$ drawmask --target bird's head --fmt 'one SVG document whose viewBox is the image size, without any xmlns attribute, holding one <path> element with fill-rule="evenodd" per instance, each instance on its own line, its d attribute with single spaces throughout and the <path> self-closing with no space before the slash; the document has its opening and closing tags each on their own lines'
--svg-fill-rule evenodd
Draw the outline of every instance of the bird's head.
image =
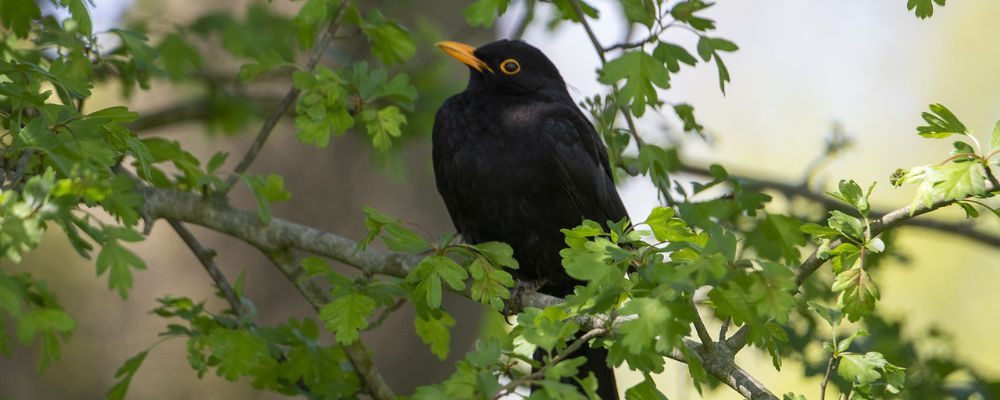
<svg viewBox="0 0 1000 400">
<path fill-rule="evenodd" d="M 537 92 L 560 97 L 569 97 L 563 79 L 554 64 L 538 49 L 520 40 L 508 40 L 504 39 L 475 48 L 465 44 L 449 41 L 438 42 L 437 46 L 450 55 L 470 67 L 470 76 L 468 89 L 473 90 L 481 89 L 498 92 L 516 94 Z"/>
</svg>

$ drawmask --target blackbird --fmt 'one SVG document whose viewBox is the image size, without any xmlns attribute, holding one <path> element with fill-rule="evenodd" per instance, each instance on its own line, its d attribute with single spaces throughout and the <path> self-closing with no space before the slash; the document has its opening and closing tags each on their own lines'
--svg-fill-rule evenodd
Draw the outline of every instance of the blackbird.
<svg viewBox="0 0 1000 400">
<path fill-rule="evenodd" d="M 478 48 L 446 40 L 437 44 L 446 53 L 469 66 L 470 77 L 465 91 L 448 98 L 436 114 L 433 129 L 433 162 L 437 188 L 459 233 L 469 243 L 500 241 L 511 245 L 521 268 L 510 271 L 517 280 L 538 285 L 540 292 L 561 297 L 571 294 L 578 281 L 568 276 L 562 266 L 559 251 L 567 246 L 561 229 L 575 227 L 585 219 L 601 222 L 618 221 L 628 216 L 615 187 L 606 149 L 592 125 L 572 100 L 557 68 L 540 50 L 522 41 L 501 39 Z M 588 360 L 580 369 L 580 379 L 593 372 L 599 383 L 598 394 L 604 399 L 618 399 L 613 371 L 606 365 L 607 350 L 584 346 L 570 357 L 584 356 Z"/>
</svg>

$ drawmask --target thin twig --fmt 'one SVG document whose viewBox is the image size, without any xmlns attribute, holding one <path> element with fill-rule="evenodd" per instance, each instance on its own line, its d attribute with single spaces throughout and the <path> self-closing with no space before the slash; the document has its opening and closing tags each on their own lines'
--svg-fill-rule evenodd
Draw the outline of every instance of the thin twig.
<svg viewBox="0 0 1000 400">
<path fill-rule="evenodd" d="M 704 349 L 709 352 L 712 352 L 715 347 L 712 339 L 695 305 L 692 302 L 690 305 L 694 312 L 695 318 L 693 323 L 698 336 L 701 341 Z"/>
<path fill-rule="evenodd" d="M 833 368 L 837 361 L 837 357 L 831 356 L 825 374 L 824 378 L 821 384 L 821 393 L 820 400 L 824 400 L 825 398 L 826 388 L 829 381 L 831 372 Z"/>
<path fill-rule="evenodd" d="M 278 122 L 288 111 L 299 95 L 301 90 L 293 86 L 282 99 L 278 107 L 271 112 L 265 120 L 254 141 L 231 175 L 226 180 L 224 185 L 219 194 L 224 196 L 237 181 L 238 175 L 244 173 L 253 162 Z M 332 20 L 317 42 L 310 57 L 305 66 L 304 70 L 313 72 L 322 55 L 339 26 L 340 20 L 346 10 L 347 0 L 342 0 L 339 5 L 337 13 Z"/>
<path fill-rule="evenodd" d="M 31 158 L 36 152 L 34 149 L 24 149 L 22 153 L 15 165 L 13 171 L 8 175 L 9 179 L 7 183 L 1 187 L 4 190 L 17 189 L 23 179 L 26 175 L 27 164 L 28 164 Z"/>
<path fill-rule="evenodd" d="M 397 302 L 390 306 L 385 308 L 377 319 L 368 326 L 365 330 L 373 330 L 381 326 L 387 318 L 392 312 L 396 311 L 402 307 L 406 302 L 406 298 L 400 298 Z"/>
<path fill-rule="evenodd" d="M 588 36 L 601 62 L 602 67 L 607 63 L 606 52 L 595 35 L 580 6 L 578 0 L 570 0 L 570 4 Z M 632 114 L 625 105 L 618 105 L 618 107 L 625 118 L 631 136 L 636 143 L 640 148 L 644 145 L 644 141 L 638 133 Z M 660 192 L 669 207 L 675 208 L 677 204 L 670 193 L 668 188 L 660 188 Z M 619 89 L 616 82 L 611 85 L 616 105 L 619 97 Z"/>
<path fill-rule="evenodd" d="M 317 312 L 326 304 L 330 302 L 325 290 L 319 285 L 316 279 L 303 279 L 306 272 L 287 248 L 275 249 L 260 248 L 264 253 L 295 286 L 303 296 Z M 349 344 L 341 344 L 348 358 L 361 378 L 368 393 L 374 398 L 380 400 L 390 400 L 396 397 L 375 366 L 369 351 L 359 339 Z"/>
<path fill-rule="evenodd" d="M 844 212 L 857 212 L 854 208 L 825 194 L 814 191 L 804 186 L 773 180 L 755 178 L 730 173 L 728 177 L 741 182 L 744 186 L 753 187 L 761 187 L 778 191 L 789 197 L 800 197 L 818 203 L 828 210 L 838 210 Z M 971 224 L 947 222 L 933 219 L 906 219 L 905 223 L 909 226 L 919 227 L 957 234 L 984 244 L 995 247 L 1000 247 L 1000 235 L 995 235 L 977 230 Z M 690 165 L 682 164 L 678 171 L 708 177 L 712 174 L 709 169 Z M 889 213 L 888 211 L 872 210 L 869 215 L 873 218 L 880 218 Z M 638 174 L 638 170 L 630 167 L 625 167 L 626 172 Z M 993 187 L 1000 187 L 1000 185 L 994 184 Z"/>
<path fill-rule="evenodd" d="M 244 310 L 242 303 L 218 266 L 214 263 L 215 251 L 205 248 L 190 231 L 180 222 L 173 220 L 168 220 L 168 223 L 181 238 L 197 258 L 231 307 L 234 313 L 238 316 L 243 316 Z"/>
<path fill-rule="evenodd" d="M 892 211 L 873 221 L 867 234 L 871 237 L 875 237 L 886 230 L 910 220 L 915 217 L 955 203 L 961 199 L 955 200 L 938 200 L 933 202 L 930 207 L 921 205 L 912 211 L 909 206 Z M 819 256 L 819 249 L 816 249 L 800 266 L 796 278 L 797 285 L 801 286 L 807 278 L 827 260 Z M 844 242 L 840 239 L 836 239 L 829 243 L 828 248 L 832 250 Z M 987 193 L 1000 189 L 1000 188 L 992 184 L 985 189 Z"/>
<path fill-rule="evenodd" d="M 569 346 L 552 358 L 550 362 L 539 369 L 528 375 L 521 378 L 512 380 L 507 384 L 499 389 L 491 398 L 495 400 L 504 396 L 523 384 L 528 384 L 544 376 L 547 369 L 561 361 L 581 347 L 591 339 L 600 336 L 604 336 L 608 334 L 608 330 L 604 328 L 594 328 L 589 331 L 575 340 Z"/>
<path fill-rule="evenodd" d="M 726 336 L 728 332 L 729 327 L 731 323 L 731 317 L 727 317 L 722 323 L 719 334 L 718 339 L 719 342 L 723 342 L 726 340 Z"/>
</svg>

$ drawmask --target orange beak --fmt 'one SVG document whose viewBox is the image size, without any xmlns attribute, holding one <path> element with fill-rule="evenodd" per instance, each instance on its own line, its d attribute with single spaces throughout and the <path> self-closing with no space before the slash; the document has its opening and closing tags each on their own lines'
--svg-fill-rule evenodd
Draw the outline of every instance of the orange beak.
<svg viewBox="0 0 1000 400">
<path fill-rule="evenodd" d="M 482 72 L 484 68 L 491 73 L 495 72 L 483 61 L 474 55 L 475 48 L 466 44 L 450 41 L 439 41 L 436 45 L 449 55 L 463 63 L 475 69 L 480 72 Z"/>
</svg>

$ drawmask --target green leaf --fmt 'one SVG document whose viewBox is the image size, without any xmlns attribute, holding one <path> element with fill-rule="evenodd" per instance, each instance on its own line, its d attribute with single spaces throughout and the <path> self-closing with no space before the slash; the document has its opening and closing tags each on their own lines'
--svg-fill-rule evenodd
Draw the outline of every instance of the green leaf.
<svg viewBox="0 0 1000 400">
<path fill-rule="evenodd" d="M 492 241 L 490 242 L 484 242 L 472 245 L 475 249 L 483 255 L 494 265 L 514 269 L 518 269 L 518 263 L 513 256 L 513 250 L 507 243 Z"/>
<path fill-rule="evenodd" d="M 693 106 L 686 103 L 682 103 L 674 106 L 675 114 L 680 118 L 683 123 L 683 130 L 687 132 L 693 131 L 703 136 L 705 135 L 703 126 L 697 122 L 694 115 Z"/>
<path fill-rule="evenodd" d="M 482 26 L 486 28 L 491 27 L 498 15 L 503 15 L 507 10 L 510 0 L 478 0 L 463 10 L 463 14 L 470 26 Z"/>
<path fill-rule="evenodd" d="M 644 380 L 632 387 L 626 390 L 625 395 L 626 400 L 667 400 L 666 396 L 658 390 L 654 381 L 651 376 L 645 374 L 645 379 Z"/>
<path fill-rule="evenodd" d="M 749 286 L 748 295 L 749 301 L 754 304 L 757 315 L 763 318 L 772 317 L 778 324 L 786 324 L 788 314 L 796 302 L 791 292 L 798 287 L 795 281 L 795 274 L 788 266 L 765 260 L 760 260 L 761 271 L 753 273 L 757 279 Z"/>
<path fill-rule="evenodd" d="M 409 76 L 404 73 L 399 73 L 387 82 L 378 84 L 371 96 L 374 98 L 388 97 L 396 101 L 406 109 L 411 110 L 410 105 L 417 97 L 417 91 L 415 86 L 410 83 Z"/>
<path fill-rule="evenodd" d="M 47 332 L 70 333 L 76 327 L 76 322 L 63 310 L 55 308 L 41 308 L 39 309 L 32 309 L 20 317 L 16 329 L 17 335 L 22 344 L 29 344 L 34 341 L 36 336 Z"/>
<path fill-rule="evenodd" d="M 120 245 L 119 240 L 135 242 L 143 239 L 142 235 L 126 227 L 114 227 L 108 226 L 103 230 L 108 239 L 103 245 L 96 259 L 96 265 L 98 277 L 109 270 L 109 288 L 118 290 L 121 297 L 126 299 L 133 280 L 130 268 L 141 269 L 147 269 L 147 265 L 135 253 Z"/>
<path fill-rule="evenodd" d="M 919 183 L 916 194 L 909 205 L 911 214 L 916 211 L 919 206 L 931 207 L 934 202 L 939 200 L 943 201 L 958 200 L 971 196 L 984 194 L 986 189 L 982 164 L 975 162 L 951 162 L 941 165 L 931 165 L 916 167 L 907 172 L 902 179 L 904 182 Z"/>
<path fill-rule="evenodd" d="M 284 188 L 284 182 L 282 176 L 274 174 L 269 174 L 266 179 L 256 175 L 242 175 L 246 183 L 258 201 L 258 216 L 263 224 L 269 223 L 271 218 L 270 203 L 285 201 L 291 197 L 291 193 Z"/>
<path fill-rule="evenodd" d="M 383 241 L 390 250 L 419 254 L 429 249 L 430 245 L 426 240 L 415 233 L 394 223 L 385 225 L 382 229 L 384 233 L 381 237 Z"/>
<path fill-rule="evenodd" d="M 315 72 L 298 71 L 293 74 L 293 86 L 304 91 L 296 106 L 296 113 L 295 124 L 298 129 L 296 135 L 304 144 L 313 144 L 319 148 L 324 148 L 329 144 L 330 136 L 335 135 L 340 136 L 356 122 L 347 109 L 352 106 L 348 103 L 348 93 L 342 85 L 347 83 L 340 75 L 323 66 L 318 66 Z"/>
<path fill-rule="evenodd" d="M 79 31 L 88 36 L 92 34 L 92 22 L 88 11 L 84 3 L 84 0 L 68 0 L 68 9 L 73 19 L 77 22 Z"/>
<path fill-rule="evenodd" d="M 885 244 L 880 238 L 876 237 L 864 243 L 865 248 L 870 251 L 876 253 L 882 253 L 885 249 Z"/>
<path fill-rule="evenodd" d="M 708 61 L 714 58 L 718 70 L 720 89 L 725 95 L 725 83 L 730 81 L 729 71 L 723 62 L 717 51 L 734 51 L 738 49 L 736 45 L 724 39 L 718 38 L 710 38 L 706 36 L 700 36 L 697 46 L 698 53 L 704 61 Z"/>
<path fill-rule="evenodd" d="M 875 303 L 880 297 L 879 289 L 867 272 L 859 264 L 837 275 L 831 289 L 835 292 L 841 292 L 838 298 L 838 308 L 843 311 L 852 323 L 871 314 L 874 309 Z"/>
<path fill-rule="evenodd" d="M 32 21 L 41 18 L 41 11 L 35 1 L 31 0 L 4 0 L 0 2 L 0 21 L 2 21 L 4 27 L 9 28 L 20 38 L 27 38 L 30 30 Z"/>
<path fill-rule="evenodd" d="M 116 371 L 115 378 L 121 378 L 106 394 L 106 400 L 123 400 L 129 387 L 131 380 L 141 365 L 148 354 L 149 350 L 145 350 L 126 360 L 124 364 Z"/>
<path fill-rule="evenodd" d="M 219 151 L 214 154 L 206 164 L 206 172 L 210 174 L 212 173 L 224 164 L 230 153 L 223 151 Z"/>
<path fill-rule="evenodd" d="M 808 301 L 807 304 L 814 312 L 829 323 L 832 328 L 835 329 L 839 326 L 843 318 L 843 313 L 836 309 L 826 306 L 814 301 Z"/>
<path fill-rule="evenodd" d="M 444 280 L 451 287 L 456 290 L 465 290 L 465 280 L 469 277 L 468 272 L 453 260 L 444 256 L 434 255 L 426 257 L 407 275 L 405 282 L 412 286 L 412 296 L 414 301 L 425 301 L 430 308 L 435 309 L 440 308 L 442 293 L 441 281 Z"/>
<path fill-rule="evenodd" d="M 365 221 L 365 226 L 367 231 L 367 235 L 360 240 L 354 252 L 355 254 L 359 251 L 366 249 L 368 245 L 372 241 L 380 234 L 384 226 L 388 224 L 396 224 L 402 220 L 393 218 L 369 206 L 363 206 L 362 210 L 366 214 Z"/>
<path fill-rule="evenodd" d="M 601 245 L 594 242 L 586 242 L 584 248 L 567 248 L 560 251 L 562 259 L 562 264 L 569 276 L 575 279 L 590 282 L 600 282 L 613 277 L 619 276 L 621 273 L 619 269 L 612 266 L 606 262 L 607 256 L 605 252 L 606 247 L 612 244 L 604 238 Z"/>
<path fill-rule="evenodd" d="M 647 27 L 651 27 L 655 21 L 654 10 L 655 6 L 651 0 L 621 0 L 621 4 L 625 15 L 629 22 L 639 23 Z"/>
<path fill-rule="evenodd" d="M 401 136 L 400 126 L 406 123 L 406 117 L 402 114 L 396 106 L 388 106 L 378 111 L 377 113 L 371 110 L 366 110 L 362 114 L 362 119 L 366 121 L 366 127 L 367 131 L 372 137 L 372 143 L 375 148 L 384 153 L 388 151 L 392 144 L 391 140 L 392 136 L 397 138 Z"/>
<path fill-rule="evenodd" d="M 423 342 L 430 345 L 432 353 L 436 355 L 441 361 L 447 358 L 450 348 L 450 338 L 449 327 L 454 326 L 455 320 L 448 314 L 442 311 L 439 317 L 433 317 L 426 319 L 418 315 L 414 321 L 416 332 Z"/>
<path fill-rule="evenodd" d="M 127 226 L 131 227 L 136 225 L 141 217 L 138 209 L 143 205 L 143 197 L 135 191 L 135 182 L 130 178 L 123 174 L 116 174 L 111 180 L 111 193 L 100 203 L 106 210 Z"/>
<path fill-rule="evenodd" d="M 337 298 L 319 309 L 319 318 L 324 321 L 327 329 L 333 332 L 337 343 L 344 344 L 352 344 L 359 339 L 358 331 L 368 327 L 367 317 L 372 315 L 376 307 L 375 300 L 363 294 L 355 292 Z"/>
<path fill-rule="evenodd" d="M 929 138 L 945 138 L 954 134 L 968 134 L 967 128 L 958 119 L 951 111 L 941 104 L 932 104 L 929 106 L 931 113 L 924 112 L 920 115 L 928 125 L 918 127 L 917 130 L 921 136 Z"/>
<path fill-rule="evenodd" d="M 653 52 L 653 56 L 662 62 L 666 64 L 669 72 L 675 73 L 680 70 L 680 63 L 687 64 L 693 66 L 697 63 L 697 59 L 681 46 L 666 42 L 660 41 Z"/>
<path fill-rule="evenodd" d="M 365 21 L 361 26 L 362 31 L 368 38 L 372 45 L 372 54 L 381 59 L 384 64 L 391 65 L 409 58 L 415 54 L 416 48 L 408 31 L 396 23 L 384 17 L 378 9 L 370 11 Z"/>
<path fill-rule="evenodd" d="M 313 276 L 322 275 L 332 271 L 326 261 L 317 257 L 305 257 L 299 261 L 306 273 L 301 279 L 305 279 Z"/>
<path fill-rule="evenodd" d="M 203 61 L 199 51 L 187 40 L 183 37 L 175 33 L 170 33 L 164 37 L 162 41 L 156 46 L 161 56 L 160 61 L 170 78 L 176 81 L 190 78 L 193 73 L 202 67 Z"/>
<path fill-rule="evenodd" d="M 541 349 L 550 352 L 554 349 L 559 348 L 579 330 L 579 325 L 573 320 L 563 320 L 564 316 L 552 307 L 543 310 L 528 306 L 517 318 L 518 326 L 521 330 L 521 334 L 527 342 L 537 345 Z"/>
<path fill-rule="evenodd" d="M 858 337 L 865 336 L 869 336 L 867 332 L 863 330 L 858 330 L 846 338 L 842 340 L 838 343 L 838 352 L 842 353 L 847 351 L 854 339 Z"/>
<path fill-rule="evenodd" d="M 213 364 L 218 362 L 216 366 L 218 375 L 230 381 L 236 381 L 240 376 L 255 375 L 270 373 L 275 369 L 278 362 L 276 358 L 271 355 L 268 341 L 262 337 L 254 334 L 246 329 L 212 329 L 210 333 L 200 338 L 205 347 L 209 348 L 212 352 L 210 359 Z"/>
<path fill-rule="evenodd" d="M 654 208 L 645 222 L 651 229 L 655 238 L 659 241 L 667 241 L 671 242 L 686 241 L 690 242 L 698 240 L 694 232 L 682 219 L 674 217 L 674 209 L 663 207 Z"/>
<path fill-rule="evenodd" d="M 652 56 L 642 51 L 629 51 L 617 58 L 606 63 L 600 72 L 599 81 L 605 84 L 615 84 L 623 79 L 627 80 L 620 90 L 620 104 L 626 105 L 630 104 L 632 113 L 638 117 L 643 115 L 647 104 L 655 106 L 659 104 L 657 92 L 654 86 L 666 89 L 670 88 L 669 73 L 663 63 Z"/>
<path fill-rule="evenodd" d="M 738 46 L 734 43 L 728 40 L 721 38 L 710 38 L 711 46 L 715 51 L 733 52 L 739 50 Z"/>
<path fill-rule="evenodd" d="M 915 14 L 918 18 L 923 19 L 933 16 L 934 7 L 933 3 L 936 3 L 940 6 L 944 6 L 946 1 L 947 0 L 932 0 L 922 0 L 907 0 L 907 10 L 912 10 L 916 9 Z"/>
<path fill-rule="evenodd" d="M 672 17 L 677 20 L 686 23 L 696 30 L 701 31 L 711 30 L 715 28 L 714 21 L 696 16 L 693 14 L 714 5 L 714 3 L 707 3 L 701 0 L 687 0 L 677 3 L 670 11 Z"/>
<path fill-rule="evenodd" d="M 683 324 L 669 306 L 660 300 L 651 298 L 633 298 L 618 311 L 621 315 L 636 314 L 642 317 L 623 322 L 618 328 L 617 332 L 621 337 L 621 345 L 631 353 L 635 354 L 647 352 L 663 353 L 679 345 L 683 335 L 687 334 L 687 330 L 677 329 L 678 323 Z"/>
<path fill-rule="evenodd" d="M 790 263 L 798 263 L 800 256 L 798 246 L 804 246 L 807 242 L 801 228 L 801 222 L 795 217 L 777 214 L 769 214 L 761 220 L 756 229 L 746 237 L 746 243 L 757 251 L 760 256 L 772 260 L 783 258 Z"/>
<path fill-rule="evenodd" d="M 1000 119 L 995 124 L 990 136 L 989 147 L 991 153 L 993 152 L 1000 151 Z"/>
<path fill-rule="evenodd" d="M 298 27 L 297 38 L 303 51 L 312 47 L 315 41 L 316 31 L 320 24 L 326 21 L 332 13 L 333 9 L 333 3 L 328 0 L 307 0 L 300 8 L 293 22 Z"/>
<path fill-rule="evenodd" d="M 841 180 L 839 183 L 839 190 L 842 197 L 841 198 L 857 209 L 858 209 L 861 215 L 867 215 L 869 210 L 869 206 L 863 194 L 862 190 L 858 184 L 852 180 Z"/>
<path fill-rule="evenodd" d="M 885 367 L 887 362 L 882 354 L 877 352 L 869 352 L 863 355 L 859 354 L 846 354 L 842 356 L 837 371 L 839 376 L 852 383 L 856 381 L 860 384 L 869 384 L 878 381 L 881 376 L 879 370 Z"/>
<path fill-rule="evenodd" d="M 124 45 L 136 60 L 142 62 L 151 62 L 158 57 L 159 52 L 148 44 L 148 38 L 141 33 L 130 30 L 117 28 L 110 31 L 116 33 L 121 39 Z"/>
<path fill-rule="evenodd" d="M 860 241 L 865 239 L 863 223 L 859 219 L 846 214 L 838 210 L 834 210 L 830 212 L 831 216 L 828 220 L 828 225 L 845 236 Z"/>
<path fill-rule="evenodd" d="M 835 229 L 813 223 L 806 223 L 799 228 L 805 233 L 810 234 L 819 238 L 824 239 L 833 239 L 840 236 L 840 232 Z"/>
<path fill-rule="evenodd" d="M 501 268 L 497 267 L 482 257 L 477 257 L 469 266 L 469 272 L 474 280 L 470 289 L 470 294 L 472 299 L 491 306 L 494 310 L 499 311 L 503 310 L 504 306 L 503 300 L 510 299 L 509 287 L 513 287 L 515 283 L 511 274 Z"/>
<path fill-rule="evenodd" d="M 280 53 L 273 49 L 268 49 L 256 58 L 256 62 L 242 65 L 238 73 L 239 78 L 244 82 L 249 82 L 254 80 L 259 76 L 278 67 L 285 66 L 295 67 L 296 64 L 284 59 Z"/>
<path fill-rule="evenodd" d="M 978 217 L 979 213 L 974 207 L 974 206 L 968 203 L 964 202 L 957 202 L 956 204 L 960 206 L 965 212 L 967 218 L 974 218 Z"/>
</svg>

